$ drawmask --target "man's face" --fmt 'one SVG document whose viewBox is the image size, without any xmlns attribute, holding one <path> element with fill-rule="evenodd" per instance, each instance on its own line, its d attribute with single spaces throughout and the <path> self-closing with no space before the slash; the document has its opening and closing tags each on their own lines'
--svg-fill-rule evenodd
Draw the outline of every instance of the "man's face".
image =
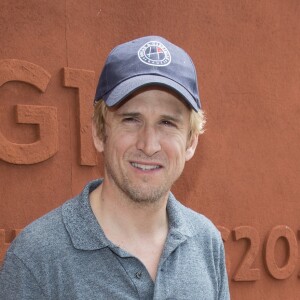
<svg viewBox="0 0 300 300">
<path fill-rule="evenodd" d="M 135 202 L 144 203 L 152 203 L 167 197 L 172 184 L 176 181 L 182 172 L 186 161 L 193 156 L 198 140 L 198 135 L 189 139 L 189 125 L 190 111 L 181 101 L 176 94 L 164 89 L 147 88 L 135 94 L 122 105 L 107 112 L 105 127 L 105 141 L 101 141 L 94 133 L 94 139 L 97 150 L 104 153 L 105 174 L 104 179 L 105 185 L 117 193 L 125 195 Z"/>
</svg>

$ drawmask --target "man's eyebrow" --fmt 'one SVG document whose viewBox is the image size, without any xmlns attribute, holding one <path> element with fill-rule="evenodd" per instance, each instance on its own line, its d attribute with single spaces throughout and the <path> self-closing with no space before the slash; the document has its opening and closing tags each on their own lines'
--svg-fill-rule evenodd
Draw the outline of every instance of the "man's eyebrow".
<svg viewBox="0 0 300 300">
<path fill-rule="evenodd" d="M 161 115 L 161 118 L 166 120 L 178 123 L 178 122 L 182 122 L 183 118 L 181 114 L 177 114 L 175 115 Z"/>
<path fill-rule="evenodd" d="M 140 113 L 136 112 L 120 112 L 116 114 L 120 117 L 137 117 L 141 115 Z"/>
<path fill-rule="evenodd" d="M 178 123 L 182 122 L 183 118 L 182 114 L 178 113 L 180 114 L 168 115 L 170 114 L 163 114 L 158 117 L 161 119 L 171 121 L 177 123 Z M 121 118 L 126 117 L 131 117 L 135 118 L 136 117 L 140 117 L 142 114 L 138 112 L 117 112 L 117 116 Z"/>
</svg>

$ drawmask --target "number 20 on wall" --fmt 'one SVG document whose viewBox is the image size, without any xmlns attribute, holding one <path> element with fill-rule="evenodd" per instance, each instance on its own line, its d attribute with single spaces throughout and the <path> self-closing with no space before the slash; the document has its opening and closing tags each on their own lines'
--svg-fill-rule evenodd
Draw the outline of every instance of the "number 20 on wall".
<svg viewBox="0 0 300 300">
<path fill-rule="evenodd" d="M 268 272 L 274 279 L 281 280 L 287 279 L 295 272 L 298 260 L 298 247 L 296 235 L 291 229 L 291 228 L 285 225 L 277 225 L 271 229 L 267 236 L 262 248 L 264 264 Z M 232 229 L 233 241 L 238 241 L 244 239 L 248 241 L 248 247 L 236 270 L 231 270 L 231 260 L 230 253 L 226 253 L 226 263 L 228 272 L 233 281 L 256 281 L 260 279 L 261 273 L 261 269 L 252 267 L 259 254 L 261 242 L 261 239 L 257 230 L 251 226 L 240 226 Z M 279 239 L 284 239 L 287 245 L 287 250 L 285 262 L 283 266 L 278 265 L 275 254 L 276 246 Z M 221 234 L 224 243 L 229 242 L 229 237 L 231 232 L 228 228 L 221 226 L 217 226 Z M 300 277 L 300 272 L 297 276 Z"/>
</svg>

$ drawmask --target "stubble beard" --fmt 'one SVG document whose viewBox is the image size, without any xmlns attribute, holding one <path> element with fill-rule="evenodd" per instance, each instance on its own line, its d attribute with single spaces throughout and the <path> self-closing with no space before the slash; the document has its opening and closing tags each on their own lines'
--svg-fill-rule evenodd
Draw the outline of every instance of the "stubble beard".
<svg viewBox="0 0 300 300">
<path fill-rule="evenodd" d="M 147 181 L 145 178 L 143 184 L 140 185 L 132 181 L 126 174 L 122 174 L 122 176 L 118 176 L 113 170 L 109 164 L 105 162 L 107 176 L 111 178 L 116 186 L 120 189 L 127 198 L 137 204 L 145 204 L 145 205 L 157 203 L 161 200 L 166 198 L 171 188 L 172 182 L 168 182 L 162 183 L 158 186 L 152 188 L 151 185 L 147 185 Z"/>
</svg>

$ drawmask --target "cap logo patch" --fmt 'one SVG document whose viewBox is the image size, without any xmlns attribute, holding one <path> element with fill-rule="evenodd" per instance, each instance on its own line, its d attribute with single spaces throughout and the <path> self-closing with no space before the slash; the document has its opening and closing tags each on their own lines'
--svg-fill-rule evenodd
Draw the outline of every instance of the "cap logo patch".
<svg viewBox="0 0 300 300">
<path fill-rule="evenodd" d="M 161 66 L 161 67 L 169 65 L 171 61 L 171 55 L 167 48 L 160 42 L 156 41 L 149 41 L 140 48 L 138 52 L 138 56 L 140 60 L 144 63 L 148 65 Z"/>
</svg>

